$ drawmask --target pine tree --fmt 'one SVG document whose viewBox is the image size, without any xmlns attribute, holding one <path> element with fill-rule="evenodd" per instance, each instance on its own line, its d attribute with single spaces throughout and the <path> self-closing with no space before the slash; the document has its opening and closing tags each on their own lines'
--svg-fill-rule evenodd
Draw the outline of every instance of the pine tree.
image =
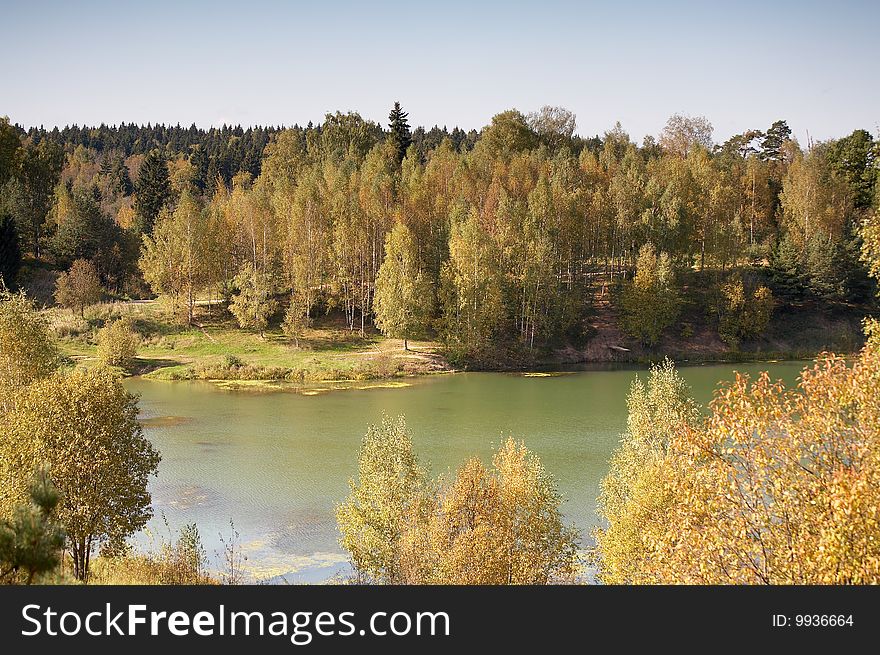
<svg viewBox="0 0 880 655">
<path fill-rule="evenodd" d="M 399 167 L 402 162 L 412 141 L 412 137 L 409 125 L 407 119 L 408 113 L 403 111 L 399 102 L 396 101 L 392 110 L 388 117 L 390 121 L 389 126 L 390 131 L 389 138 L 394 145 L 397 156 L 397 161 Z"/>
<path fill-rule="evenodd" d="M 21 264 L 21 255 L 19 239 L 14 220 L 9 214 L 2 214 L 0 218 L 0 282 L 10 288 L 14 288 L 17 274 Z"/>
<path fill-rule="evenodd" d="M 782 157 L 782 145 L 791 138 L 791 129 L 784 120 L 778 120 L 773 123 L 766 133 L 761 143 L 761 148 L 760 157 L 765 161 L 779 161 Z"/>
<path fill-rule="evenodd" d="M 56 568 L 60 561 L 60 554 L 65 542 L 64 532 L 52 519 L 53 513 L 59 502 L 60 496 L 45 470 L 38 470 L 30 490 L 30 502 L 16 505 L 11 519 L 0 521 L 0 580 L 8 580 L 30 584 L 37 575 L 48 572 Z"/>
<path fill-rule="evenodd" d="M 152 227 L 162 208 L 167 204 L 171 197 L 171 188 L 167 163 L 164 157 L 159 150 L 152 150 L 146 157 L 140 169 L 136 190 L 137 194 L 135 203 L 136 215 L 135 229 L 140 233 L 147 234 L 152 233 Z"/>
</svg>

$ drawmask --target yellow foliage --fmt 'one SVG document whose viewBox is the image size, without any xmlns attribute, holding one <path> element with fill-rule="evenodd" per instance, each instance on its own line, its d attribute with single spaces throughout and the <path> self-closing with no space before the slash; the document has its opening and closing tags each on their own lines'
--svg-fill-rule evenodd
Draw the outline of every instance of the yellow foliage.
<svg viewBox="0 0 880 655">
<path fill-rule="evenodd" d="M 451 482 L 430 482 L 414 455 L 403 418 L 383 420 L 382 426 L 369 428 L 360 453 L 358 482 L 351 481 L 352 495 L 336 510 L 343 543 L 361 579 L 396 584 L 543 584 L 571 580 L 576 573 L 576 534 L 563 524 L 559 508 L 561 500 L 551 479 L 536 456 L 509 438 L 496 453 L 491 471 L 477 459 L 468 460 Z"/>
<path fill-rule="evenodd" d="M 140 343 L 140 337 L 134 329 L 131 320 L 126 318 L 122 318 L 108 324 L 99 331 L 97 352 L 100 359 L 105 365 L 126 368 L 132 364 L 136 356 L 138 347 Z"/>
<path fill-rule="evenodd" d="M 0 430 L 4 437 L 0 442 L 0 509 L 24 499 L 28 483 L 37 467 L 48 465 L 51 479 L 62 497 L 56 511 L 57 521 L 65 530 L 77 577 L 83 579 L 88 573 L 89 559 L 94 547 L 107 541 L 116 543 L 143 527 L 153 513 L 146 481 L 158 470 L 159 454 L 143 436 L 137 420 L 137 399 L 125 390 L 118 377 L 104 367 L 92 370 L 60 371 L 48 378 L 34 382 L 18 396 L 15 408 L 3 417 Z"/>
<path fill-rule="evenodd" d="M 30 383 L 48 376 L 56 369 L 60 361 L 59 352 L 49 336 L 47 320 L 37 312 L 33 302 L 22 293 L 13 294 L 0 288 L 0 414 L 13 408 L 15 395 Z"/>
<path fill-rule="evenodd" d="M 619 516 L 621 523 L 643 521 L 643 529 L 628 533 L 638 544 L 628 565 L 639 572 L 638 582 L 701 584 L 860 584 L 880 582 L 880 393 L 880 349 L 876 339 L 871 339 L 853 365 L 834 355 L 824 355 L 804 371 L 797 389 L 787 389 L 764 374 L 753 382 L 743 375 L 717 393 L 708 418 L 697 424 L 682 423 L 673 433 L 666 453 L 655 460 L 657 466 L 644 474 L 656 490 L 649 498 L 667 498 L 662 515 L 644 515 L 644 503 Z"/>
<path fill-rule="evenodd" d="M 559 508 L 561 501 L 551 478 L 544 469 L 539 459 L 522 444 L 509 438 L 493 456 L 493 470 L 489 470 L 477 459 L 471 459 L 459 470 L 454 480 L 440 489 L 439 493 L 413 506 L 401 539 L 400 566 L 402 580 L 411 584 L 545 584 L 572 580 L 576 572 L 576 536 L 574 531 L 563 524 Z"/>
</svg>

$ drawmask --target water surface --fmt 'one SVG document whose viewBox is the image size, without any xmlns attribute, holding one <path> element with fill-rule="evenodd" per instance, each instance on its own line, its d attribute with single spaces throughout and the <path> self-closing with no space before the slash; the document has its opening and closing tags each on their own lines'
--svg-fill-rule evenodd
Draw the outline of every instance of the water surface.
<svg viewBox="0 0 880 655">
<path fill-rule="evenodd" d="M 348 481 L 356 472 L 357 448 L 368 424 L 380 422 L 383 413 L 406 416 L 418 455 L 435 474 L 451 472 L 472 454 L 487 460 L 506 435 L 525 440 L 555 478 L 565 499 L 564 515 L 587 538 L 596 521 L 595 500 L 611 454 L 626 423 L 626 394 L 634 377 L 645 372 L 630 367 L 539 377 L 499 373 L 463 373 L 415 379 L 405 388 L 334 391 L 312 397 L 285 391 L 261 392 L 220 389 L 208 382 L 159 382 L 134 378 L 125 385 L 140 396 L 141 418 L 145 420 L 145 434 L 163 453 L 158 478 L 150 483 L 156 516 L 139 540 L 143 545 L 169 537 L 162 516 L 172 531 L 187 522 L 197 522 L 210 558 L 216 561 L 222 546 L 219 535 L 229 540 L 231 518 L 248 559 L 247 566 L 258 579 L 284 574 L 289 581 L 317 581 L 344 570 L 346 559 L 338 544 L 333 508 L 348 494 Z M 709 400 L 718 381 L 732 379 L 734 369 L 752 374 L 767 369 L 773 377 L 794 384 L 803 362 L 763 364 L 712 365 L 681 368 L 701 404 Z"/>
</svg>

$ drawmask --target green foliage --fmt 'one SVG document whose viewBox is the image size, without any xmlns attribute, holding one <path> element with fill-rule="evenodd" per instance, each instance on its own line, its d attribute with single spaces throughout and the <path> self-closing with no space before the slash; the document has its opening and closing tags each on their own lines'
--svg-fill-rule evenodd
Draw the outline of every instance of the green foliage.
<svg viewBox="0 0 880 655">
<path fill-rule="evenodd" d="M 379 142 L 382 134 L 381 126 L 371 121 L 366 121 L 356 112 L 343 113 L 338 111 L 334 114 L 326 114 L 320 134 L 320 154 L 325 158 L 336 161 L 340 161 L 347 158 L 353 161 L 362 161 L 370 150 Z"/>
<path fill-rule="evenodd" d="M 778 161 L 782 159 L 783 155 L 783 146 L 791 137 L 791 130 L 785 120 L 777 120 L 771 126 L 764 135 L 760 145 L 761 149 L 759 155 L 763 160 L 770 161 Z"/>
<path fill-rule="evenodd" d="M 140 168 L 136 188 L 136 198 L 135 205 L 136 215 L 135 230 L 143 235 L 152 233 L 153 226 L 161 211 L 171 199 L 172 191 L 170 182 L 168 165 L 165 157 L 157 148 L 148 153 Z"/>
<path fill-rule="evenodd" d="M 39 313 L 33 303 L 22 293 L 14 294 L 0 287 L 0 414 L 14 406 L 16 395 L 28 385 L 50 375 L 60 364 L 59 352 L 49 335 L 48 324 L 44 316 Z"/>
<path fill-rule="evenodd" d="M 490 125 L 483 131 L 480 141 L 480 145 L 490 157 L 508 158 L 516 154 L 529 150 L 535 146 L 537 141 L 537 136 L 529 125 L 525 116 L 518 110 L 512 109 L 500 113 L 494 116 Z"/>
<path fill-rule="evenodd" d="M 495 246 L 490 237 L 481 227 L 477 214 L 473 212 L 453 224 L 449 245 L 450 255 L 442 271 L 442 293 L 446 339 L 451 348 L 472 358 L 477 359 L 490 348 L 505 319 L 503 305 L 501 276 L 497 268 L 497 257 Z"/>
<path fill-rule="evenodd" d="M 771 273 L 775 288 L 780 290 L 789 297 L 799 297 L 804 293 L 806 282 L 806 275 L 802 261 L 801 253 L 789 235 L 784 235 L 772 252 L 770 262 Z"/>
<path fill-rule="evenodd" d="M 35 474 L 29 490 L 29 501 L 15 506 L 10 519 L 0 519 L 0 582 L 29 584 L 36 578 L 55 569 L 60 564 L 60 554 L 65 542 L 64 532 L 54 521 L 53 514 L 59 502 L 59 494 L 46 470 L 40 468 Z"/>
<path fill-rule="evenodd" d="M 358 478 L 349 482 L 351 491 L 349 497 L 336 510 L 337 520 L 342 537 L 341 544 L 349 553 L 356 571 L 363 579 L 391 583 L 401 582 L 397 559 L 405 518 L 413 504 L 417 502 L 427 483 L 426 472 L 415 456 L 404 418 L 383 417 L 381 425 L 369 427 L 361 445 L 358 458 Z"/>
<path fill-rule="evenodd" d="M 0 210 L 11 214 L 15 221 L 23 246 L 37 257 L 41 256 L 47 233 L 47 217 L 52 206 L 53 190 L 58 182 L 64 160 L 64 153 L 59 145 L 45 140 L 36 141 L 29 140 L 20 142 L 19 147 L 6 155 L 11 161 L 12 166 L 0 174 L 0 179 L 5 178 L 5 184 L 0 185 Z M 8 130 L 4 130 L 7 147 L 13 144 Z"/>
<path fill-rule="evenodd" d="M 287 337 L 296 344 L 310 320 L 321 313 L 342 314 L 349 328 L 365 337 L 389 308 L 396 317 L 381 329 L 408 322 L 387 286 L 384 244 L 397 223 L 411 232 L 411 263 L 435 304 L 417 323 L 436 329 L 448 355 L 461 365 L 500 366 L 532 362 L 569 345 L 581 349 L 589 301 L 634 268 L 645 243 L 683 268 L 695 262 L 710 275 L 688 280 L 688 298 L 708 296 L 700 281 L 769 259 L 775 270 L 773 292 L 786 301 L 805 293 L 827 301 L 864 302 L 869 294 L 865 270 L 857 263 L 858 226 L 871 215 L 870 194 L 876 194 L 876 142 L 863 131 L 801 151 L 783 120 L 765 131 L 749 129 L 713 150 L 711 125 L 705 118 L 674 115 L 660 136 L 636 145 L 619 125 L 592 140 L 575 136 L 575 114 L 560 107 L 545 107 L 527 116 L 514 109 L 497 114 L 482 131 L 411 128 L 405 111 L 396 104 L 387 129 L 352 112 L 327 114 L 321 124 L 286 129 L 225 127 L 208 130 L 157 125 L 21 130 L 8 124 L 2 129 L 3 157 L 12 167 L 0 189 L 0 213 L 12 214 L 24 250 L 36 251 L 48 243 L 61 267 L 81 258 L 92 261 L 106 290 L 139 298 L 147 291 L 134 270 L 143 231 L 148 236 L 139 263 L 151 291 L 171 300 L 176 317 L 192 325 L 195 299 L 231 298 L 239 271 L 249 262 L 285 301 Z M 627 285 L 615 300 L 625 329 L 644 344 L 656 344 L 678 313 L 675 284 Z M 260 314 L 245 292 L 234 305 L 245 323 L 260 329 Z M 129 170 L 138 183 L 131 199 Z"/>
<path fill-rule="evenodd" d="M 207 286 L 211 277 L 214 240 L 207 215 L 202 210 L 197 199 L 188 191 L 184 191 L 173 213 L 166 210 L 160 212 L 150 234 L 144 234 L 141 255 L 138 263 L 145 280 L 153 292 L 168 297 L 171 302 L 173 315 L 192 325 L 195 294 Z"/>
<path fill-rule="evenodd" d="M 237 320 L 241 329 L 256 329 L 262 336 L 268 324 L 269 319 L 277 309 L 277 302 L 274 298 L 274 289 L 271 278 L 268 274 L 256 271 L 251 263 L 244 265 L 235 279 L 235 284 L 239 291 L 233 297 L 229 308 Z"/>
<path fill-rule="evenodd" d="M 404 339 L 406 348 L 406 340 L 424 334 L 433 312 L 432 292 L 426 276 L 418 267 L 416 245 L 410 230 L 403 223 L 398 223 L 388 235 L 385 244 L 385 258 L 376 278 L 376 290 L 373 303 L 376 326 L 387 336 Z"/>
<path fill-rule="evenodd" d="M 877 280 L 880 280 L 880 213 L 876 213 L 865 219 L 861 227 L 861 233 L 862 242 L 861 255 L 862 261 L 868 266 L 869 274 Z"/>
<path fill-rule="evenodd" d="M 92 550 L 103 542 L 118 543 L 144 526 L 152 514 L 151 499 L 147 487 L 148 478 L 157 473 L 160 455 L 143 435 L 138 419 L 137 399 L 126 391 L 118 377 L 106 368 L 55 373 L 50 377 L 35 382 L 19 395 L 16 406 L 3 417 L 0 427 L 4 435 L 0 448 L 0 509 L 24 501 L 28 482 L 39 467 L 48 465 L 52 481 L 62 496 L 56 511 L 57 521 L 67 535 L 67 549 L 72 556 L 75 576 L 81 580 L 87 578 Z"/>
<path fill-rule="evenodd" d="M 641 248 L 637 262 L 636 275 L 632 281 L 625 283 L 620 295 L 621 318 L 624 329 L 633 337 L 648 345 L 656 345 L 663 331 L 677 320 L 681 310 L 681 297 L 676 285 L 671 261 L 667 253 L 661 252 L 658 258 L 653 245 L 647 244 Z"/>
<path fill-rule="evenodd" d="M 305 329 L 309 326 L 310 322 L 308 301 L 304 298 L 303 294 L 292 292 L 281 327 L 285 336 L 294 341 L 297 347 L 299 346 L 299 339 Z"/>
<path fill-rule="evenodd" d="M 113 220 L 103 213 L 99 204 L 90 194 L 79 192 L 71 194 L 63 186 L 57 193 L 55 208 L 55 220 L 59 226 L 50 243 L 50 250 L 60 265 L 68 266 L 77 259 L 95 260 L 100 257 L 106 260 L 111 255 L 114 248 L 125 250 L 127 245 L 125 236 Z M 116 262 L 112 270 L 105 270 L 105 274 L 120 274 L 120 263 Z"/>
<path fill-rule="evenodd" d="M 750 280 L 744 280 L 741 274 L 733 274 L 719 286 L 714 304 L 718 320 L 718 332 L 722 339 L 733 348 L 737 348 L 741 340 L 753 338 L 759 335 L 767 328 L 773 311 L 774 299 L 771 292 L 766 286 L 757 284 Z"/>
<path fill-rule="evenodd" d="M 701 418 L 700 409 L 690 396 L 690 389 L 669 359 L 652 367 L 646 385 L 638 376 L 633 383 L 627 401 L 627 430 L 609 462 L 609 472 L 602 481 L 597 513 L 607 523 L 607 527 L 596 531 L 596 553 L 602 581 L 611 584 L 632 584 L 642 582 L 647 572 L 643 570 L 647 541 L 651 534 L 645 530 L 654 523 L 662 523 L 664 514 L 673 500 L 665 490 L 660 469 L 673 434 L 682 425 L 696 425 Z"/>
<path fill-rule="evenodd" d="M 873 205 L 875 187 L 878 177 L 878 170 L 876 165 L 877 145 L 869 131 L 858 129 L 848 136 L 829 143 L 827 149 L 827 159 L 832 170 L 845 180 L 854 199 L 854 205 L 856 209 L 868 209 Z"/>
<path fill-rule="evenodd" d="M 809 243 L 806 254 L 806 267 L 810 288 L 817 296 L 827 299 L 836 299 L 844 297 L 845 293 L 844 278 L 837 245 L 820 238 L 812 238 Z"/>
<path fill-rule="evenodd" d="M 16 127 L 11 124 L 8 116 L 0 116 L 0 189 L 4 186 L 14 174 L 18 164 L 18 158 L 20 154 L 21 143 L 20 136 Z"/>
<path fill-rule="evenodd" d="M 412 141 L 410 127 L 407 121 L 408 114 L 403 111 L 399 102 L 395 102 L 392 110 L 389 115 L 389 139 L 395 151 L 398 166 L 401 164 Z"/>
<path fill-rule="evenodd" d="M 130 368 L 135 359 L 140 341 L 140 337 L 134 328 L 132 320 L 125 318 L 121 318 L 104 326 L 98 333 L 98 354 L 100 361 L 106 365 L 125 369 Z"/>
<path fill-rule="evenodd" d="M 85 308 L 100 302 L 103 292 L 97 270 L 92 262 L 82 259 L 77 259 L 72 264 L 69 271 L 60 274 L 57 279 L 56 284 L 55 298 L 59 305 L 72 309 L 78 309 L 82 318 Z"/>
</svg>

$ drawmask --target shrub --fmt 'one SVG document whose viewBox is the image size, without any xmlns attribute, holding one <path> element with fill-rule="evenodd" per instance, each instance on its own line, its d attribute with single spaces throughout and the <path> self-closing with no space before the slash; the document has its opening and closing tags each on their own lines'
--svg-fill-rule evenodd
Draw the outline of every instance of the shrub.
<svg viewBox="0 0 880 655">
<path fill-rule="evenodd" d="M 98 332 L 98 356 L 103 363 L 109 366 L 116 366 L 122 368 L 127 368 L 131 366 L 136 356 L 138 347 L 140 343 L 140 337 L 133 327 L 130 319 L 124 318 L 109 323 Z"/>
<path fill-rule="evenodd" d="M 756 337 L 767 328 L 773 311 L 774 299 L 768 287 L 742 279 L 742 275 L 734 274 L 720 286 L 715 303 L 715 307 L 718 317 L 718 334 L 731 348 L 737 348 L 742 340 Z"/>
<path fill-rule="evenodd" d="M 182 527 L 176 541 L 162 543 L 158 551 L 144 554 L 132 554 L 123 549 L 118 554 L 102 549 L 101 557 L 95 562 L 91 582 L 102 585 L 193 585 L 218 584 L 217 580 L 211 577 L 206 571 L 207 557 L 196 524 L 188 524 Z"/>
<path fill-rule="evenodd" d="M 681 297 L 676 287 L 671 261 L 667 253 L 656 254 L 654 247 L 650 244 L 645 244 L 639 253 L 635 278 L 623 287 L 620 296 L 622 326 L 629 335 L 647 345 L 656 345 L 664 329 L 676 322 L 681 310 Z"/>
</svg>

